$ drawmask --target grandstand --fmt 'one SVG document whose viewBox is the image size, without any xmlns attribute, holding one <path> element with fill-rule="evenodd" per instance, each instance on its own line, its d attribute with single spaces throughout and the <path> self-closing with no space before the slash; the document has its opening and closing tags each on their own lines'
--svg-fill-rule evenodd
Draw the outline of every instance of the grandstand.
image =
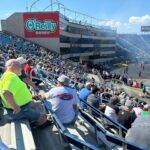
<svg viewBox="0 0 150 150">
<path fill-rule="evenodd" d="M 17 60 L 20 67 L 26 65 L 32 69 L 28 72 L 22 67 L 26 77 L 30 79 L 35 84 L 35 79 L 41 82 L 35 87 L 28 85 L 22 78 L 21 80 L 27 84 L 28 90 L 32 93 L 33 99 L 36 103 L 38 111 L 45 115 L 50 124 L 46 127 L 42 127 L 36 122 L 32 122 L 28 119 L 23 119 L 13 120 L 7 112 L 14 109 L 4 107 L 2 96 L 0 99 L 0 149 L 9 150 L 9 149 L 18 150 L 62 150 L 66 149 L 79 150 L 146 150 L 149 145 L 149 142 L 145 144 L 127 139 L 127 136 L 134 120 L 140 116 L 142 112 L 149 114 L 150 107 L 144 100 L 150 96 L 149 89 L 149 85 L 136 81 L 127 76 L 127 72 L 123 74 L 111 73 L 106 70 L 114 69 L 111 64 L 118 64 L 124 65 L 123 69 L 128 67 L 127 62 L 139 60 L 144 62 L 149 61 L 150 41 L 149 35 L 125 34 L 117 34 L 116 28 L 97 26 L 94 18 L 77 12 L 71 11 L 76 18 L 72 19 L 66 15 L 69 10 L 63 6 L 56 3 L 57 11 L 53 10 L 48 12 L 28 12 L 22 13 L 20 12 L 14 13 L 5 20 L 1 20 L 2 28 L 2 32 L 0 32 L 0 77 L 11 65 L 5 66 L 6 62 L 10 59 L 14 59 L 22 57 L 25 62 L 22 64 Z M 77 108 L 75 113 L 76 123 L 67 125 L 61 121 L 61 117 L 65 117 L 63 112 L 63 116 L 56 115 L 56 112 L 49 103 L 49 99 L 59 98 L 61 107 L 64 100 L 67 104 L 67 108 L 69 108 L 70 102 L 73 98 L 77 100 Z M 69 79 L 68 85 L 62 85 L 69 90 L 56 96 L 51 96 L 43 98 L 41 93 L 45 93 L 49 91 L 53 88 L 59 88 L 58 83 L 64 83 L 57 79 L 62 75 L 66 75 Z M 80 92 L 90 84 L 89 94 L 84 100 L 80 96 Z M 66 98 L 66 93 L 70 90 L 77 94 L 71 97 L 71 100 Z M 98 64 L 98 69 L 88 67 L 85 63 Z M 2 94 L 3 83 L 3 76 L 0 81 L 0 94 Z M 140 142 L 139 134 L 145 131 L 140 128 L 136 137 Z M 96 99 L 95 103 L 89 102 L 91 94 L 94 101 Z M 80 15 L 84 18 L 89 18 L 90 22 L 81 19 Z M 96 94 L 92 91 L 94 87 L 98 88 Z M 138 116 L 133 110 L 138 108 Z M 123 122 L 118 119 L 127 119 Z M 22 109 L 26 104 L 19 107 Z M 81 107 L 83 103 L 86 107 Z M 16 78 L 21 78 L 19 73 L 18 77 Z M 67 114 L 71 114 L 68 110 Z M 71 108 L 74 106 L 71 103 Z M 20 94 L 21 89 L 18 90 Z M 24 110 L 29 111 L 28 108 Z M 106 64 L 104 67 L 102 64 Z M 66 14 L 62 13 L 64 11 Z M 53 95 L 57 92 L 55 91 Z M 122 117 L 125 113 L 126 115 Z"/>
<path fill-rule="evenodd" d="M 80 13 L 67 9 L 58 4 L 57 3 L 57 7 L 59 7 L 59 11 L 43 12 L 14 13 L 5 20 L 1 20 L 2 31 L 4 31 L 16 35 L 40 45 L 52 51 L 54 51 L 61 55 L 62 58 L 68 58 L 85 63 L 83 62 L 90 62 L 94 64 L 98 64 L 102 62 L 108 62 L 114 59 L 116 51 L 116 29 L 112 29 L 111 27 L 98 26 L 96 25 L 94 17 L 85 16 Z M 70 13 L 66 11 L 71 11 L 76 19 L 71 19 L 62 12 Z M 80 20 L 80 18 L 87 18 L 87 20 Z M 92 19 L 89 24 L 88 19 Z M 49 20 L 49 22 L 44 22 L 45 20 Z M 55 30 L 49 32 L 48 30 Z M 43 29 L 42 26 L 42 21 L 43 23 Z"/>
<path fill-rule="evenodd" d="M 142 62 L 149 62 L 150 54 L 149 56 L 150 46 L 150 42 L 149 44 L 150 39 L 150 35 L 146 34 L 148 35 L 138 34 L 118 34 L 117 39 L 117 45 L 121 48 L 126 50 L 131 53 L 133 57 L 137 57 L 135 58 Z"/>
<path fill-rule="evenodd" d="M 94 108 L 85 102 L 87 106 L 92 108 L 100 117 L 96 118 L 90 115 L 89 111 L 80 109 L 80 114 L 76 123 L 75 128 L 65 128 L 58 119 L 56 115 L 49 111 L 47 112 L 53 119 L 53 125 L 49 128 L 43 129 L 45 130 L 40 130 L 32 131 L 29 125 L 29 121 L 21 122 L 15 122 L 7 123 L 7 120 L 5 120 L 1 123 L 0 131 L 3 144 L 6 144 L 9 148 L 18 149 L 27 149 L 31 150 L 38 148 L 45 150 L 49 147 L 52 149 L 59 149 L 71 147 L 73 149 L 85 149 L 85 148 L 94 150 L 99 149 L 125 149 L 127 148 L 132 150 L 137 149 L 135 150 L 141 149 L 135 145 L 128 142 L 121 136 L 126 133 L 127 129 L 121 125 L 115 122 L 108 117 L 101 111 Z M 38 53 L 38 49 L 42 49 L 38 45 L 34 44 L 19 37 L 11 35 L 7 33 L 1 33 L 1 40 L 4 45 L 2 47 L 4 57 L 2 61 L 4 65 L 4 61 L 8 59 L 9 55 L 7 49 L 11 49 L 11 47 L 16 48 L 16 52 L 23 53 L 20 51 L 24 46 L 24 55 L 27 55 L 35 59 L 35 64 L 45 59 L 44 55 Z M 43 83 L 48 89 L 53 87 L 55 83 L 55 79 L 57 78 L 56 74 L 51 71 L 51 73 L 47 72 L 48 76 L 46 78 L 42 78 Z M 58 61 L 57 63 L 62 63 L 62 59 L 58 59 L 58 55 L 51 53 L 50 52 L 49 57 L 54 54 L 55 58 L 48 60 L 48 63 Z M 115 127 L 115 129 L 112 128 L 108 129 L 105 122 L 111 122 Z M 83 70 L 82 72 L 81 68 L 76 70 L 76 73 L 80 70 L 81 74 L 75 74 L 77 77 L 83 75 Z M 22 46 L 17 48 L 17 42 L 19 42 L 22 41 Z M 105 103 L 109 101 L 106 99 L 101 100 Z M 68 77 L 70 71 L 67 69 Z M 5 113 L 4 118 L 6 119 L 7 115 Z M 30 137 L 30 145 L 28 140 Z M 69 68 L 71 61 L 68 67 L 65 68 Z M 75 69 L 74 67 L 69 70 Z M 44 106 L 47 107 L 47 105 Z M 32 48 L 32 53 L 31 51 Z"/>
</svg>

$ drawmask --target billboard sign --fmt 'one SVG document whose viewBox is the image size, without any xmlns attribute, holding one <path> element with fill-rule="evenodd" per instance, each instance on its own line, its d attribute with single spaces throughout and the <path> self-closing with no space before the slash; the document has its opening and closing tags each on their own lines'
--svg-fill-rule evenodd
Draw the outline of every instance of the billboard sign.
<svg viewBox="0 0 150 150">
<path fill-rule="evenodd" d="M 25 13 L 23 14 L 24 28 L 24 32 L 25 38 L 54 38 L 58 38 L 59 36 L 59 13 L 55 12 L 44 12 L 36 13 L 32 12 L 34 13 Z"/>
<path fill-rule="evenodd" d="M 141 26 L 141 32 L 150 32 L 150 26 Z"/>
</svg>

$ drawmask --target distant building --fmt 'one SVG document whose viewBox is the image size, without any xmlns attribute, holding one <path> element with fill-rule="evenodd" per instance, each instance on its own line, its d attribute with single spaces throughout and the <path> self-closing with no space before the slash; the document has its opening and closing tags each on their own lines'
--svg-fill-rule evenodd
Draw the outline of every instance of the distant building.
<svg viewBox="0 0 150 150">
<path fill-rule="evenodd" d="M 85 22 L 72 20 L 63 15 L 57 11 L 52 12 L 38 12 L 16 13 L 13 14 L 5 20 L 1 20 L 2 31 L 6 31 L 14 34 L 24 38 L 42 46 L 47 48 L 60 54 L 62 58 L 70 58 L 82 62 L 90 62 L 96 64 L 102 62 L 109 62 L 115 58 L 116 50 L 116 30 L 112 29 L 109 27 L 97 27 L 93 25 L 88 24 Z"/>
</svg>

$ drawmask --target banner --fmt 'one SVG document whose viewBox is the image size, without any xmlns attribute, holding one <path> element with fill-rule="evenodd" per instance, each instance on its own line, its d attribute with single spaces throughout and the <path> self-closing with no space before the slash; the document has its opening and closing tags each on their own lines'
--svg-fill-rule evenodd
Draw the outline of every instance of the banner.
<svg viewBox="0 0 150 150">
<path fill-rule="evenodd" d="M 54 38 L 58 38 L 59 36 L 59 13 L 55 12 L 42 12 L 38 13 L 34 12 L 32 13 L 25 13 L 23 14 L 24 28 L 24 34 L 25 38 Z"/>
</svg>

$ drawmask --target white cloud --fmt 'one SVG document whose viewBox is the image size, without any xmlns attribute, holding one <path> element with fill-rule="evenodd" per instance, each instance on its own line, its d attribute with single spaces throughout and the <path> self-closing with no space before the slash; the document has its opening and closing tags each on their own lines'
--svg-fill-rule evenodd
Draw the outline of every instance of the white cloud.
<svg viewBox="0 0 150 150">
<path fill-rule="evenodd" d="M 116 28 L 122 25 L 122 23 L 118 21 L 112 20 L 102 20 L 104 21 L 100 21 L 99 24 L 102 26 L 109 26 L 114 28 L 115 27 Z"/>
<path fill-rule="evenodd" d="M 99 24 L 99 25 L 104 26 L 109 26 L 118 30 L 116 31 L 119 33 L 135 33 L 140 31 L 140 28 L 137 28 L 137 25 L 132 24 L 128 22 L 123 22 L 112 20 L 102 20 L 104 21 L 100 21 Z"/>
<path fill-rule="evenodd" d="M 131 24 L 144 25 L 149 25 L 150 23 L 150 15 L 146 14 L 148 15 L 140 16 L 142 17 L 135 16 L 131 16 L 129 19 L 129 23 Z"/>
<path fill-rule="evenodd" d="M 104 26 L 109 26 L 115 28 L 116 28 L 119 33 L 140 33 L 141 25 L 150 25 L 150 15 L 147 14 L 140 17 L 141 16 L 133 16 L 129 17 L 127 22 L 122 22 L 114 20 L 103 20 L 99 22 L 99 25 Z"/>
</svg>

